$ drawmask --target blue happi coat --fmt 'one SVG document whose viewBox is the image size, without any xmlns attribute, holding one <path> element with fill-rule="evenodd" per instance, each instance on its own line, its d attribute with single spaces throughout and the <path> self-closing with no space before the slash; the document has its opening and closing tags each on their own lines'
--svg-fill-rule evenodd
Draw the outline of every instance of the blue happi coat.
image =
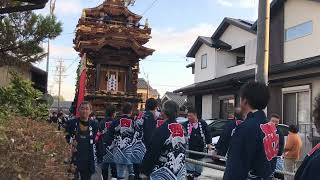
<svg viewBox="0 0 320 180">
<path fill-rule="evenodd" d="M 132 164 L 132 142 L 134 135 L 134 123 L 132 119 L 132 118 L 127 115 L 124 115 L 119 118 L 111 123 L 111 127 L 107 133 L 107 144 L 112 144 L 111 146 L 113 147 L 111 151 L 113 154 L 113 159 L 114 163 L 119 164 L 125 164 L 129 165 Z"/>
<path fill-rule="evenodd" d="M 295 175 L 294 180 L 316 180 L 320 179 L 320 173 L 319 169 L 320 165 L 320 144 L 319 144 L 313 148 L 308 154 L 305 158 L 301 165 L 297 171 Z"/>
<path fill-rule="evenodd" d="M 233 137 L 232 136 L 230 147 L 228 153 L 228 157 L 226 165 L 226 169 L 224 175 L 224 180 L 245 180 L 249 179 L 266 180 L 271 180 L 273 177 L 276 165 L 276 159 L 279 149 L 279 136 L 277 133 L 277 129 L 273 123 L 268 123 L 265 113 L 262 111 L 256 111 L 247 115 L 247 119 L 236 128 Z"/>
<path fill-rule="evenodd" d="M 178 123 L 174 120 L 166 120 L 157 130 L 156 128 L 151 140 L 150 148 L 148 149 L 142 164 L 141 171 L 144 174 L 150 176 L 150 180 L 162 180 L 160 179 L 169 180 L 181 180 L 186 178 L 185 158 L 186 148 L 186 139 L 184 135 L 185 133 L 181 124 Z"/>
</svg>

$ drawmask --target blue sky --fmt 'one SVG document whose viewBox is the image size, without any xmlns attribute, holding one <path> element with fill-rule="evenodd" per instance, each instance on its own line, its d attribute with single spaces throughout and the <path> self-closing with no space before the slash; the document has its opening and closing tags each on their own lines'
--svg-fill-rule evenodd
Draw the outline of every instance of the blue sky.
<svg viewBox="0 0 320 180">
<path fill-rule="evenodd" d="M 144 78 L 148 75 L 151 86 L 159 91 L 162 96 L 167 91 L 172 91 L 179 88 L 193 83 L 194 78 L 190 70 L 184 67 L 193 61 L 193 59 L 186 59 L 185 55 L 199 35 L 206 36 L 211 36 L 224 17 L 230 17 L 254 20 L 257 18 L 257 6 L 258 0 L 157 0 L 150 9 L 146 11 L 155 0 L 136 0 L 135 6 L 129 7 L 134 13 L 141 14 L 145 12 L 142 22 L 144 24 L 146 18 L 148 18 L 149 23 L 152 28 L 152 38 L 146 46 L 156 50 L 154 54 L 146 59 L 140 62 L 141 72 L 139 76 Z M 102 3 L 104 0 L 57 0 L 55 12 L 58 18 L 63 24 L 63 33 L 51 43 L 50 67 L 49 76 L 49 90 L 52 94 L 56 94 L 58 86 L 55 80 L 55 69 L 57 60 L 62 59 L 66 68 L 65 77 L 62 86 L 62 94 L 66 100 L 73 100 L 75 86 L 76 70 L 79 60 L 77 52 L 73 50 L 73 40 L 75 27 L 81 14 L 83 8 L 94 7 Z M 49 12 L 48 7 L 44 8 L 36 13 L 46 14 Z M 45 60 L 37 65 L 45 70 Z"/>
</svg>

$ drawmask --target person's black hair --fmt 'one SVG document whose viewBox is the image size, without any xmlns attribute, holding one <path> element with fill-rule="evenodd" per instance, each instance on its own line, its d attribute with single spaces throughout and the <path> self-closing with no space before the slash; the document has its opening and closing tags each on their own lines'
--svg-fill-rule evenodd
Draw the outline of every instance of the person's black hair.
<svg viewBox="0 0 320 180">
<path fill-rule="evenodd" d="M 240 94 L 240 96 L 241 98 L 246 100 L 247 102 L 253 109 L 262 110 L 266 108 L 268 104 L 270 97 L 270 93 L 268 88 L 264 83 L 256 82 L 249 82 L 247 83 L 241 87 Z"/>
<path fill-rule="evenodd" d="M 122 108 L 122 113 L 125 114 L 130 114 L 132 111 L 133 107 L 131 103 L 125 103 Z"/>
<path fill-rule="evenodd" d="M 85 105 L 88 105 L 90 109 L 91 110 L 92 110 L 92 106 L 90 102 L 88 101 L 82 101 L 79 106 L 78 109 L 79 111 L 81 107 Z"/>
<path fill-rule="evenodd" d="M 273 114 L 272 113 L 271 118 L 275 118 L 280 120 L 281 119 L 280 115 L 277 114 Z"/>
<path fill-rule="evenodd" d="M 196 108 L 190 107 L 187 108 L 187 113 L 191 113 L 197 115 L 197 111 L 194 109 Z"/>
<path fill-rule="evenodd" d="M 294 125 L 289 125 L 289 129 L 288 127 L 289 132 L 296 133 L 300 132 L 299 131 L 299 130 L 298 126 Z"/>
<path fill-rule="evenodd" d="M 315 127 L 316 127 L 317 131 L 320 133 L 320 93 L 315 99 L 313 114 Z"/>
<path fill-rule="evenodd" d="M 97 115 L 93 112 L 88 116 L 91 117 L 95 116 Z"/>
<path fill-rule="evenodd" d="M 112 117 L 115 113 L 116 109 L 115 106 L 110 103 L 108 103 L 106 104 L 105 113 L 105 117 Z"/>
<path fill-rule="evenodd" d="M 179 107 L 176 102 L 169 100 L 170 101 L 166 101 L 163 106 L 163 112 L 167 117 L 170 120 L 175 120 L 177 117 L 179 109 Z"/>
<path fill-rule="evenodd" d="M 157 100 L 153 98 L 150 98 L 146 100 L 145 108 L 147 111 L 151 111 L 156 110 L 156 109 L 158 105 L 158 101 Z"/>
</svg>

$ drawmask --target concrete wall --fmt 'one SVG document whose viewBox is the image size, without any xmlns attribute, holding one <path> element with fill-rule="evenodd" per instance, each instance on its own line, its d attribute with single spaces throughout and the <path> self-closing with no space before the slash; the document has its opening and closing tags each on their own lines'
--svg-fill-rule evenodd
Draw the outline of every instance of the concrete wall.
<svg viewBox="0 0 320 180">
<path fill-rule="evenodd" d="M 11 77 L 9 72 L 12 71 L 16 72 L 17 73 L 21 76 L 26 79 L 31 80 L 31 74 L 29 70 L 30 69 L 26 69 L 9 66 L 2 66 L 4 67 L 0 67 L 0 87 L 2 87 L 6 86 L 10 83 L 10 79 Z"/>
<path fill-rule="evenodd" d="M 199 49 L 195 57 L 195 83 L 196 83 L 209 80 L 214 79 L 216 74 L 215 70 L 216 52 L 215 48 L 210 47 L 204 44 L 199 48 Z M 205 54 L 207 54 L 207 68 L 203 69 L 201 69 L 201 56 Z"/>
<path fill-rule="evenodd" d="M 309 57 L 320 55 L 320 40 L 319 42 L 320 34 L 320 4 L 319 2 L 303 0 L 287 0 L 285 4 L 284 15 L 284 28 L 286 29 L 300 24 L 308 21 L 312 20 L 313 24 L 313 30 L 312 34 L 296 39 L 288 41 L 284 43 L 284 62 L 290 62 L 296 60 L 303 59 Z"/>
<path fill-rule="evenodd" d="M 212 95 L 203 95 L 202 98 L 202 119 L 211 119 L 212 117 Z"/>
</svg>

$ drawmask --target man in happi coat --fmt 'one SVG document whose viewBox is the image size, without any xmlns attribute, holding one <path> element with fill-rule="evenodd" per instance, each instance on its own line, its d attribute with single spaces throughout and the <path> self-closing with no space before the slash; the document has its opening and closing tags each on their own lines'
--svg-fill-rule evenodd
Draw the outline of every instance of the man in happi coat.
<svg viewBox="0 0 320 180">
<path fill-rule="evenodd" d="M 140 177 L 143 178 L 149 177 L 154 180 L 182 180 L 186 178 L 185 158 L 186 148 L 186 140 L 184 131 L 182 125 L 176 122 L 176 120 L 179 108 L 177 104 L 173 101 L 167 101 L 164 105 L 163 112 L 165 121 L 160 127 L 156 129 L 151 139 L 150 149 L 148 148 L 144 159 L 142 165 Z"/>
<path fill-rule="evenodd" d="M 117 119 L 111 123 L 111 127 L 107 133 L 107 141 L 106 139 L 107 144 L 112 143 L 113 160 L 116 165 L 117 173 L 118 180 L 125 179 L 126 171 L 130 172 L 129 173 L 129 179 L 134 179 L 135 175 L 134 174 L 132 159 L 132 143 L 134 135 L 134 123 L 132 117 L 132 104 L 128 103 L 124 103 L 122 110 L 122 115 Z"/>
<path fill-rule="evenodd" d="M 68 140 L 70 144 L 71 142 L 73 152 L 72 157 L 72 162 L 76 167 L 76 176 L 75 174 L 76 179 L 80 177 L 81 180 L 90 180 L 93 173 L 95 173 L 96 157 L 96 148 L 95 139 L 98 129 L 97 124 L 89 120 L 89 116 L 92 110 L 92 107 L 90 103 L 86 101 L 83 101 L 78 108 L 80 116 L 77 118 L 70 120 L 66 128 Z"/>
</svg>

